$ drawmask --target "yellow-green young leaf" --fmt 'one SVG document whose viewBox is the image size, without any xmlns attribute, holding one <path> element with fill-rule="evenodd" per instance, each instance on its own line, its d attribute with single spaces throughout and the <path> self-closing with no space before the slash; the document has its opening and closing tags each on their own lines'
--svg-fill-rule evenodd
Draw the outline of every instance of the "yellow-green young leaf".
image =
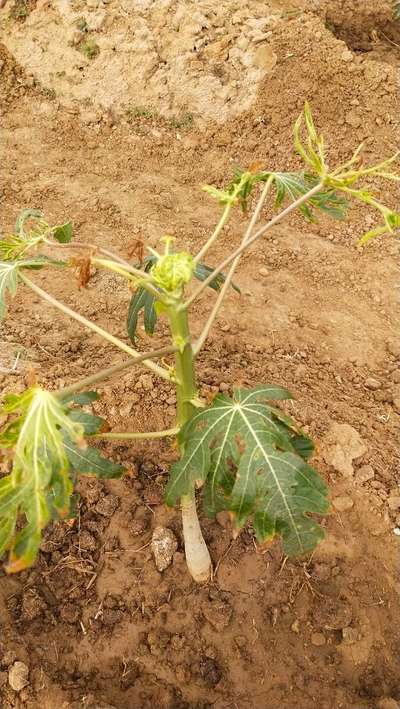
<svg viewBox="0 0 400 709">
<path fill-rule="evenodd" d="M 188 283 L 193 275 L 194 265 L 193 257 L 188 252 L 179 252 L 177 253 L 168 253 L 160 257 L 151 270 L 151 274 L 157 286 L 168 292 L 173 292 L 181 289 L 184 285 Z"/>
<path fill-rule="evenodd" d="M 12 298 L 15 295 L 17 287 L 18 277 L 18 272 L 17 265 L 12 262 L 0 262 L 0 320 L 4 318 L 6 310 L 6 296 L 7 292 Z"/>
<path fill-rule="evenodd" d="M 261 385 L 251 390 L 236 389 L 232 399 L 222 395 L 217 396 L 211 406 L 195 414 L 181 431 L 180 442 L 184 449 L 182 459 L 172 467 L 166 494 L 167 502 L 172 505 L 183 495 L 188 493 L 196 480 L 204 481 L 204 499 L 206 512 L 211 516 L 224 508 L 232 513 L 235 526 L 239 529 L 250 516 L 258 539 L 261 543 L 275 534 L 282 536 L 284 552 L 290 556 L 310 552 L 324 536 L 322 527 L 308 514 L 312 513 L 325 514 L 329 508 L 326 485 L 305 460 L 311 453 L 311 443 L 297 428 L 294 422 L 280 410 L 271 405 L 269 401 L 291 398 L 289 392 L 279 387 Z"/>
<path fill-rule="evenodd" d="M 39 548 L 42 529 L 49 521 L 54 511 L 60 517 L 68 514 L 72 484 L 69 478 L 69 464 L 64 445 L 64 437 L 68 436 L 79 445 L 82 440 L 83 428 L 82 423 L 71 420 L 65 406 L 52 394 L 37 387 L 20 394 L 7 397 L 4 408 L 5 413 L 13 414 L 17 417 L 9 424 L 0 436 L 0 446 L 13 447 L 14 458 L 11 474 L 0 481 L 0 529 L 3 533 L 1 552 L 5 546 L 10 547 L 10 562 L 7 570 L 11 572 L 25 568 L 33 563 Z M 12 532 L 15 527 L 15 516 L 22 514 L 27 522 L 15 536 Z"/>
<path fill-rule="evenodd" d="M 8 415 L 9 419 L 0 433 L 0 448 L 10 449 L 14 456 L 12 470 L 9 475 L 0 479 L 0 556 L 9 548 L 10 560 L 6 568 L 9 573 L 31 566 L 39 550 L 42 528 L 52 519 L 64 518 L 71 513 L 73 482 L 76 473 L 92 474 L 102 478 L 120 477 L 125 468 L 103 457 L 98 450 L 88 447 L 82 437 L 94 435 L 103 426 L 103 419 L 76 408 L 71 408 L 70 403 L 87 405 L 97 398 L 96 392 L 73 393 L 62 399 L 36 386 L 18 395 L 14 394 L 6 395 L 1 413 Z M 16 520 L 24 522 L 16 531 Z"/>
</svg>

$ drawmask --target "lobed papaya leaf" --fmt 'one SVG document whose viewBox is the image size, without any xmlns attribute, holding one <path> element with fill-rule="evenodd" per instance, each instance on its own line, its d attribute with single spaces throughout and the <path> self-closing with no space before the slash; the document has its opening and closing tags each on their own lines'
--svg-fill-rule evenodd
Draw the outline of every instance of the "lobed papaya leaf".
<svg viewBox="0 0 400 709">
<path fill-rule="evenodd" d="M 95 401 L 99 398 L 98 393 L 94 391 L 90 391 L 86 392 L 74 392 L 63 397 L 62 400 L 64 404 L 73 402 L 73 403 L 81 405 L 86 405 L 90 404 Z"/>
<path fill-rule="evenodd" d="M 203 281 L 214 271 L 214 267 L 211 267 L 205 264 L 200 263 L 196 265 L 193 276 L 194 275 L 197 280 Z M 220 273 L 210 282 L 209 287 L 215 291 L 218 292 L 225 281 L 227 277 L 222 273 Z M 240 288 L 234 283 L 232 283 L 231 286 L 236 292 L 240 294 Z"/>
<path fill-rule="evenodd" d="M 13 463 L 11 473 L 0 479 L 0 556 L 9 548 L 10 556 L 6 570 L 11 573 L 28 567 L 34 562 L 40 546 L 42 529 L 53 519 L 64 518 L 70 514 L 74 473 L 79 472 L 93 474 L 103 478 L 120 476 L 125 469 L 101 456 L 100 452 L 88 447 L 83 437 L 97 432 L 103 425 L 103 419 L 72 407 L 65 401 L 88 404 L 98 396 L 92 392 L 71 395 L 64 400 L 38 387 L 33 387 L 20 394 L 12 394 L 5 397 L 1 413 L 9 417 L 0 434 L 0 447 L 13 450 Z M 17 527 L 17 520 L 23 523 Z"/>
<path fill-rule="evenodd" d="M 64 442 L 65 450 L 72 469 L 77 473 L 85 474 L 95 476 L 101 479 L 119 478 L 124 473 L 125 469 L 123 466 L 112 461 L 103 456 L 97 449 L 90 447 L 83 449 L 76 445 L 70 440 L 67 437 Z"/>
<path fill-rule="evenodd" d="M 173 465 L 166 493 L 167 504 L 173 505 L 183 495 L 188 493 L 196 480 L 204 481 L 203 498 L 206 513 L 212 517 L 223 508 L 232 514 L 235 527 L 240 529 L 251 516 L 257 539 L 261 543 L 277 535 L 282 537 L 284 554 L 297 555 L 312 551 L 324 535 L 322 528 L 309 514 L 325 514 L 329 509 L 326 484 L 306 462 L 313 449 L 311 441 L 299 431 L 292 419 L 268 402 L 291 398 L 289 392 L 279 387 L 261 385 L 251 390 L 236 389 L 232 399 L 224 395 L 218 395 L 210 406 L 194 414 L 180 433 L 180 441 L 184 448 L 182 459 Z"/>
</svg>

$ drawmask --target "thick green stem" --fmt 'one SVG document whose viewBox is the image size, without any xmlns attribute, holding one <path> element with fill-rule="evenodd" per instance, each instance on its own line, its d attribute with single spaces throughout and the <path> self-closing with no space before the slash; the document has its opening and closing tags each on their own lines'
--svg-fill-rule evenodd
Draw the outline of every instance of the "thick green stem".
<svg viewBox="0 0 400 709">
<path fill-rule="evenodd" d="M 170 307 L 168 311 L 173 344 L 178 350 L 175 354 L 175 371 L 177 395 L 177 410 L 178 424 L 182 427 L 192 415 L 194 411 L 195 407 L 192 402 L 197 396 L 195 377 L 193 353 L 190 337 L 187 312 L 183 310 L 178 312 L 175 307 Z"/>
<path fill-rule="evenodd" d="M 179 348 L 175 355 L 175 366 L 177 401 L 177 412 L 178 424 L 180 428 L 188 421 L 195 411 L 195 406 L 193 402 L 197 397 L 194 363 L 194 355 L 190 337 L 187 311 L 171 307 L 168 311 L 173 344 Z M 181 498 L 181 506 L 185 552 L 188 569 L 194 580 L 199 583 L 206 582 L 210 579 L 212 568 L 210 555 L 202 534 L 197 514 L 194 485 L 192 490 Z"/>
</svg>

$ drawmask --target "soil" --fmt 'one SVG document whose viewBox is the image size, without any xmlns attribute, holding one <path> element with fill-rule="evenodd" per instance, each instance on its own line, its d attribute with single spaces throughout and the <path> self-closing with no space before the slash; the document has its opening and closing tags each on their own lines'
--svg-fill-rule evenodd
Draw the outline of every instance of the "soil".
<svg viewBox="0 0 400 709">
<path fill-rule="evenodd" d="M 166 442 L 102 444 L 104 452 L 128 465 L 129 476 L 107 483 L 82 478 L 76 521 L 47 528 L 36 566 L 14 577 L 0 572 L 0 709 L 146 709 L 292 709 L 394 709 L 400 701 L 399 546 L 400 509 L 396 507 L 400 481 L 398 442 L 400 418 L 399 243 L 395 237 L 378 240 L 360 252 L 356 238 L 373 225 L 375 216 L 354 206 L 347 221 L 309 224 L 296 214 L 243 258 L 236 279 L 242 295 L 232 292 L 199 361 L 199 389 L 205 398 L 239 384 L 273 382 L 287 387 L 296 395 L 290 411 L 318 443 L 314 464 L 328 482 L 335 505 L 324 523 L 328 536 L 309 559 L 284 559 L 279 543 L 257 550 L 250 527 L 234 541 L 227 520 L 201 520 L 216 572 L 208 586 L 194 585 L 185 568 L 179 512 L 163 506 L 163 488 L 175 450 Z M 135 239 L 155 247 L 162 234 L 173 233 L 182 247 L 197 249 L 214 224 L 220 209 L 198 188 L 203 183 L 225 184 L 235 166 L 259 161 L 277 170 L 296 168 L 291 130 L 306 98 L 312 102 L 316 123 L 327 138 L 330 165 L 346 159 L 362 140 L 366 162 L 394 153 L 399 137 L 399 104 L 396 72 L 398 31 L 391 19 L 389 1 L 367 11 L 355 0 L 323 2 L 243 2 L 196 2 L 196 13 L 186 3 L 143 0 L 72 2 L 24 2 L 12 0 L 0 10 L 3 31 L 0 62 L 1 136 L 6 172 L 0 195 L 4 231 L 11 230 L 18 211 L 28 206 L 42 209 L 50 223 L 73 218 L 76 238 L 107 246 L 126 256 Z M 121 359 L 114 349 L 20 289 L 2 329 L 0 356 L 2 369 L 15 365 L 14 375 L 0 374 L 3 391 L 22 390 L 30 370 L 53 389 Z M 137 369 L 106 382 L 94 407 L 115 430 L 155 430 L 173 426 L 175 405 L 172 388 Z M 41 271 L 34 278 L 56 296 L 123 339 L 130 293 L 117 277 L 96 271 L 84 290 L 69 275 L 59 271 L 49 278 Z M 354 459 L 345 475 L 333 466 L 327 451 L 338 424 L 345 424 L 361 437 L 365 453 Z M 169 527 L 179 542 L 170 567 L 158 572 L 149 545 L 156 526 Z M 106 19 L 91 33 L 101 52 L 88 61 L 71 33 L 77 15 L 92 21 L 97 12 Z M 239 241 L 245 220 L 237 213 L 210 257 L 213 263 Z M 28 685 L 17 692 L 8 685 L 8 670 L 17 659 L 29 667 Z M 144 350 L 169 341 L 162 319 L 153 339 L 140 332 L 138 347 Z M 209 309 L 210 297 L 202 297 L 191 318 L 195 334 Z M 375 185 L 388 205 L 396 207 L 396 185 Z M 150 36 L 154 55 L 148 57 Z"/>
</svg>

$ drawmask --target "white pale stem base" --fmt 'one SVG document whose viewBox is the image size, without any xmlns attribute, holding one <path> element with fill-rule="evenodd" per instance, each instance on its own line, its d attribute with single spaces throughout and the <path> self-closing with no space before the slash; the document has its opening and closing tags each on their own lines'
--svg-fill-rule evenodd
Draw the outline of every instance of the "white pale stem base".
<svg viewBox="0 0 400 709">
<path fill-rule="evenodd" d="M 196 504 L 194 496 L 182 496 L 181 501 L 181 507 L 186 560 L 189 572 L 195 581 L 199 583 L 204 583 L 210 580 L 212 569 L 212 564 L 210 555 L 202 534 L 197 514 Z"/>
</svg>

